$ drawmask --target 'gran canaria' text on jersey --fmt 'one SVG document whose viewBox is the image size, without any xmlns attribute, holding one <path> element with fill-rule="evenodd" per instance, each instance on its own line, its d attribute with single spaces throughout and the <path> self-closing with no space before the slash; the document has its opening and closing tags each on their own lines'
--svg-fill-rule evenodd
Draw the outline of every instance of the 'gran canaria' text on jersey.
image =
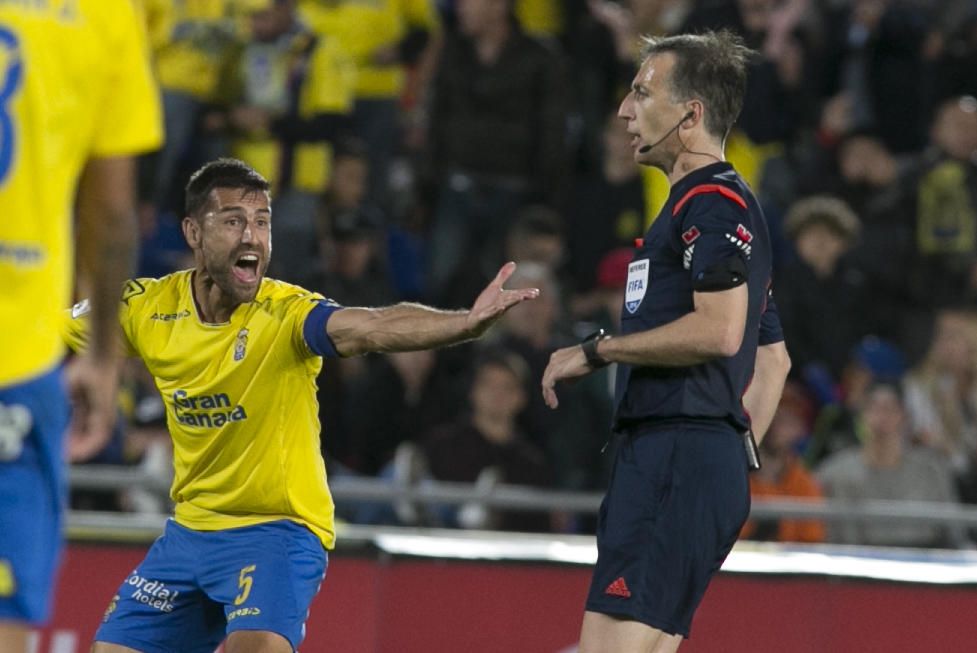
<svg viewBox="0 0 977 653">
<path fill-rule="evenodd" d="M 185 425 L 208 428 L 218 428 L 229 422 L 234 422 L 246 420 L 247 416 L 245 409 L 240 405 L 232 406 L 229 396 L 225 393 L 220 393 L 191 396 L 184 390 L 180 389 L 173 393 L 172 398 L 175 416 L 178 422 Z"/>
</svg>

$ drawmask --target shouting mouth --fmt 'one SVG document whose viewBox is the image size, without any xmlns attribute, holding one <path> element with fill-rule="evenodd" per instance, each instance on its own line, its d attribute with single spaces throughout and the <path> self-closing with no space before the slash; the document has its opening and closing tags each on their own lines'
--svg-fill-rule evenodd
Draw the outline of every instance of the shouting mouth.
<svg viewBox="0 0 977 653">
<path fill-rule="evenodd" d="M 247 284 L 255 284 L 258 280 L 258 276 L 259 258 L 257 254 L 251 253 L 245 253 L 237 258 L 232 267 L 232 272 L 238 281 Z"/>
</svg>

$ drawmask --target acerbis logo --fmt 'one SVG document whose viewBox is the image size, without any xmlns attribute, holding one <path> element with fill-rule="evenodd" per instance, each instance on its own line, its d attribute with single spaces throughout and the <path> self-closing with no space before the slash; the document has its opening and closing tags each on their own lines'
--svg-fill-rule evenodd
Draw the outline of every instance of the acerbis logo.
<svg viewBox="0 0 977 653">
<path fill-rule="evenodd" d="M 230 612 L 227 616 L 227 621 L 231 621 L 239 617 L 246 616 L 259 616 L 261 612 L 260 608 L 254 607 L 244 607 Z"/>
<path fill-rule="evenodd" d="M 186 309 L 182 311 L 174 313 L 155 313 L 150 316 L 149 320 L 168 321 L 172 321 L 188 317 L 191 315 L 190 310 Z"/>
</svg>

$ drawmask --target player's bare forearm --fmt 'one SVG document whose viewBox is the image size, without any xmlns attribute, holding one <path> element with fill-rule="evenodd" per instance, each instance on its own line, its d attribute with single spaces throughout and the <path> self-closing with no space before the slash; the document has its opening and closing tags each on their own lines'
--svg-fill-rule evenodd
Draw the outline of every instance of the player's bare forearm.
<svg viewBox="0 0 977 653">
<path fill-rule="evenodd" d="M 441 347 L 466 341 L 480 336 L 515 304 L 537 297 L 539 290 L 532 288 L 508 290 L 502 286 L 515 270 L 515 264 L 510 262 L 503 266 L 496 277 L 487 285 L 468 311 L 446 311 L 412 303 L 403 303 L 383 308 L 349 308 L 334 312 L 327 324 L 327 332 L 340 355 L 348 356 L 371 352 L 411 351 Z"/>
<path fill-rule="evenodd" d="M 784 386 L 791 364 L 785 343 L 780 342 L 758 347 L 753 379 L 743 399 L 743 404 L 751 418 L 751 426 L 756 442 L 761 442 L 772 421 L 781 397 Z"/>
<path fill-rule="evenodd" d="M 96 359 L 113 359 L 118 353 L 118 310 L 120 294 L 124 281 L 132 275 L 136 244 L 135 193 L 135 162 L 129 157 L 114 157 L 89 160 L 79 185 L 77 212 L 77 246 L 80 281 L 90 295 L 91 305 L 89 354 Z"/>
<path fill-rule="evenodd" d="M 602 341 L 598 346 L 598 354 L 606 360 L 640 366 L 672 367 L 695 365 L 717 358 L 735 355 L 741 347 L 745 328 L 748 297 L 748 287 L 744 284 L 721 292 L 695 293 L 695 310 L 674 321 L 653 329 Z"/>
<path fill-rule="evenodd" d="M 345 357 L 370 352 L 390 352 L 420 350 L 450 345 L 474 338 L 476 334 L 469 327 L 467 319 L 468 311 L 444 311 L 413 303 L 404 303 L 382 308 L 349 308 L 334 313 L 328 324 L 328 332 L 339 353 Z"/>
</svg>

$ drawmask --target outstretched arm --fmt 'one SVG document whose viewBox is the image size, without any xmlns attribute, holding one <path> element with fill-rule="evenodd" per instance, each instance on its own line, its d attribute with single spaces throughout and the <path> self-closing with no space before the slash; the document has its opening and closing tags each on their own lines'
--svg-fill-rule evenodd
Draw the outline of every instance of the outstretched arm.
<svg viewBox="0 0 977 653">
<path fill-rule="evenodd" d="M 403 303 L 383 308 L 347 308 L 335 312 L 327 323 L 327 333 L 340 356 L 350 356 L 371 352 L 409 351 L 434 348 L 461 342 L 479 337 L 511 307 L 523 301 L 538 297 L 539 290 L 534 288 L 509 290 L 503 288 L 504 283 L 516 269 L 516 263 L 509 262 L 502 267 L 496 277 L 482 292 L 469 310 L 446 311 L 411 303 Z"/>
<path fill-rule="evenodd" d="M 791 363 L 784 341 L 758 346 L 753 379 L 743 399 L 744 406 L 751 419 L 751 426 L 757 445 L 761 442 L 771 423 L 780 400 Z"/>
</svg>

